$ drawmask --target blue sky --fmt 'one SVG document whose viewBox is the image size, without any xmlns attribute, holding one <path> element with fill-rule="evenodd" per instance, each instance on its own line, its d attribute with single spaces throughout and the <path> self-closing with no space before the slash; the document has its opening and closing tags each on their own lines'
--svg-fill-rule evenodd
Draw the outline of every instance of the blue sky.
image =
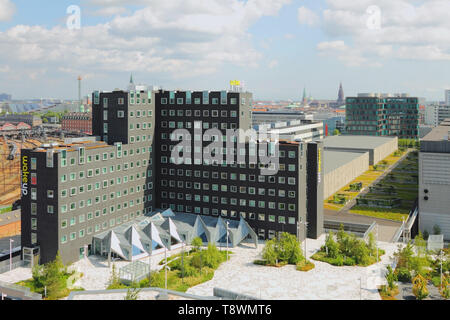
<svg viewBox="0 0 450 320">
<path fill-rule="evenodd" d="M 137 82 L 162 86 L 167 89 L 225 89 L 231 79 L 243 80 L 257 99 L 301 99 L 304 85 L 313 98 L 336 99 L 340 80 L 347 96 L 362 92 L 405 92 L 432 100 L 443 100 L 443 90 L 450 87 L 450 23 L 445 13 L 450 11 L 450 1 L 366 0 L 353 1 L 339 0 L 165 0 L 69 0 L 44 0 L 36 1 L 14 0 L 0 0 L 0 44 L 3 49 L 0 53 L 0 92 L 9 92 L 16 98 L 77 98 L 76 76 L 83 75 L 83 95 L 95 90 L 111 90 L 115 88 L 125 88 L 131 72 Z M 78 5 L 81 9 L 81 30 L 67 30 L 66 23 L 67 17 L 66 10 L 69 5 Z M 380 27 L 373 29 L 366 22 L 379 17 Z M 373 13 L 368 7 L 373 6 L 378 10 Z"/>
</svg>

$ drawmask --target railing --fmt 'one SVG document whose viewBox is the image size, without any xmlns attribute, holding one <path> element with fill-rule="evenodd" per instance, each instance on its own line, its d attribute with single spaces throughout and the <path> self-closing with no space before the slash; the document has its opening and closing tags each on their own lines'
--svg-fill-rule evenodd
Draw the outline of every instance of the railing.
<svg viewBox="0 0 450 320">
<path fill-rule="evenodd" d="M 0 274 L 11 271 L 10 270 L 10 269 L 12 267 L 12 270 L 19 268 L 23 266 L 24 266 L 24 262 L 23 260 L 19 261 L 11 264 L 13 265 L 10 268 L 10 265 L 9 264 L 4 266 L 0 267 Z"/>
<path fill-rule="evenodd" d="M 363 239 L 363 240 L 367 240 L 367 238 L 368 238 L 370 234 L 377 225 L 378 224 L 374 221 L 367 230 L 364 234 Z"/>
<path fill-rule="evenodd" d="M 414 209 L 411 212 L 407 220 L 403 222 L 401 226 L 397 231 L 391 241 L 392 242 L 394 243 L 399 241 L 399 240 L 405 233 L 406 231 L 409 235 L 411 232 L 412 226 L 414 225 L 415 221 L 417 218 L 419 211 L 419 209 L 416 201 Z"/>
</svg>

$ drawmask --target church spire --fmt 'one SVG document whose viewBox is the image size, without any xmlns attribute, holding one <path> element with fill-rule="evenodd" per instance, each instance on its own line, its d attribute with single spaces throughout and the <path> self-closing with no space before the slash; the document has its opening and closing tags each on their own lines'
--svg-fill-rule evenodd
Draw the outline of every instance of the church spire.
<svg viewBox="0 0 450 320">
<path fill-rule="evenodd" d="M 338 100 L 337 101 L 339 105 L 343 105 L 345 102 L 345 98 L 343 89 L 342 82 L 340 84 L 338 96 Z"/>
</svg>

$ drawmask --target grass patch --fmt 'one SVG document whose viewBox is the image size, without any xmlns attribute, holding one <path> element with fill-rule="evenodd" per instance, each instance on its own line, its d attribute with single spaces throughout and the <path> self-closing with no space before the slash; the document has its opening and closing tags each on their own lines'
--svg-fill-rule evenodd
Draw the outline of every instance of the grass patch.
<svg viewBox="0 0 450 320">
<path fill-rule="evenodd" d="M 354 206 L 349 212 L 353 214 L 357 214 L 367 216 L 397 221 L 402 222 L 402 217 L 406 220 L 409 214 L 409 209 L 394 208 L 390 209 L 382 208 L 374 208 L 358 206 Z"/>
<path fill-rule="evenodd" d="M 11 212 L 12 210 L 12 206 L 7 207 L 1 208 L 0 209 L 0 214 L 7 213 L 7 212 Z"/>
<path fill-rule="evenodd" d="M 306 260 L 304 260 L 302 261 L 296 265 L 296 270 L 298 271 L 307 272 L 315 268 L 315 264 L 310 261 Z"/>
<path fill-rule="evenodd" d="M 378 288 L 378 289 L 380 296 L 382 300 L 398 300 L 394 297 L 399 294 L 399 290 L 400 289 L 396 288 L 393 290 L 391 290 L 387 289 L 385 285 L 383 285 Z"/>
<path fill-rule="evenodd" d="M 277 263 L 273 264 L 267 262 L 269 261 L 263 260 L 254 260 L 253 264 L 258 265 L 272 267 L 276 267 L 278 268 L 286 266 L 288 263 L 285 261 L 281 261 Z"/>
<path fill-rule="evenodd" d="M 370 166 L 368 171 L 367 171 L 340 189 L 335 194 L 341 194 L 346 197 L 347 202 L 352 200 L 358 196 L 360 192 L 350 191 L 350 185 L 360 182 L 362 183 L 362 189 L 363 189 L 369 186 L 387 170 L 391 166 L 400 160 L 400 159 L 405 153 L 396 151 L 379 163 L 384 162 L 387 167 L 380 171 L 375 170 L 373 166 Z M 334 193 L 333 195 L 324 201 L 324 209 L 332 210 L 336 211 L 340 211 L 344 206 L 343 204 L 337 204 L 333 203 L 334 197 Z"/>
</svg>

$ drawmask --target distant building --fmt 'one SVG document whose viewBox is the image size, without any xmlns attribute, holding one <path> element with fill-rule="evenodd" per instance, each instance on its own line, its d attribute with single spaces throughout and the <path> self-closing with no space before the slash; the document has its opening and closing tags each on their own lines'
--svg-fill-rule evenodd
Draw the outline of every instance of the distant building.
<svg viewBox="0 0 450 320">
<path fill-rule="evenodd" d="M 445 93 L 445 105 L 446 105 L 450 106 L 450 90 L 446 90 Z"/>
<path fill-rule="evenodd" d="M 290 121 L 301 120 L 312 120 L 314 116 L 306 114 L 302 111 L 298 111 L 285 109 L 279 109 L 275 111 L 252 111 L 252 121 L 253 125 L 257 125 L 267 123 L 273 123 Z"/>
<path fill-rule="evenodd" d="M 28 114 L 22 115 L 14 114 L 10 114 L 8 115 L 0 116 L 0 121 L 4 122 L 17 123 L 23 122 L 33 127 L 42 125 L 42 119 L 38 116 Z"/>
<path fill-rule="evenodd" d="M 92 134 L 92 113 L 83 113 L 79 112 L 77 113 L 70 113 L 62 116 L 61 121 L 61 127 L 63 131 L 81 132 L 88 134 Z"/>
<path fill-rule="evenodd" d="M 450 207 L 450 142 L 450 122 L 443 122 L 444 125 L 439 126 L 435 128 L 421 140 L 419 159 L 419 230 L 432 233 L 434 226 L 439 226 L 443 235 L 445 240 L 450 240 L 450 212 L 448 208 Z"/>
<path fill-rule="evenodd" d="M 406 94 L 375 94 L 359 94 L 358 97 L 348 97 L 346 100 L 346 134 L 357 135 L 390 136 L 396 136 L 401 139 L 418 139 L 419 134 L 418 130 L 419 124 L 419 106 L 417 97 L 410 97 Z"/>
<path fill-rule="evenodd" d="M 10 101 L 12 100 L 12 96 L 9 94 L 2 93 L 1 95 L 0 93 L 0 101 Z"/>
<path fill-rule="evenodd" d="M 343 89 L 342 84 L 341 82 L 340 85 L 340 86 L 338 94 L 338 101 L 337 99 L 338 106 L 341 106 L 345 104 L 345 98 Z"/>
<path fill-rule="evenodd" d="M 425 120 L 424 124 L 427 125 L 433 126 L 435 127 L 440 125 L 445 119 L 450 118 L 450 105 L 441 105 L 433 104 L 435 105 L 430 105 L 425 107 Z"/>
<path fill-rule="evenodd" d="M 324 130 L 322 122 L 316 122 L 309 120 L 293 120 L 295 121 L 273 123 L 269 124 L 263 124 L 255 127 L 256 130 L 267 130 L 267 134 L 278 134 L 280 140 L 295 141 L 309 142 L 321 140 L 324 138 Z"/>
</svg>

